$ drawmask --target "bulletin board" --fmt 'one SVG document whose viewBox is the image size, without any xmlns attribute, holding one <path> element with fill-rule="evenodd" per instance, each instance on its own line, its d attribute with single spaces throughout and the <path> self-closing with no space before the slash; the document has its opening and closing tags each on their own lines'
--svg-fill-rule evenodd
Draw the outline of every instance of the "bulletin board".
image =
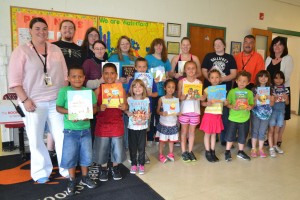
<svg viewBox="0 0 300 200">
<path fill-rule="evenodd" d="M 30 20 L 34 17 L 41 17 L 47 21 L 48 27 L 49 32 L 48 41 L 51 42 L 57 41 L 60 37 L 59 25 L 61 21 L 65 19 L 69 19 L 74 22 L 76 27 L 76 31 L 74 37 L 74 42 L 79 45 L 81 45 L 85 35 L 86 30 L 90 27 L 97 27 L 97 16 L 78 14 L 45 10 L 36 9 L 20 7 L 15 7 L 11 6 L 11 21 L 12 43 L 12 48 L 14 49 L 19 45 L 25 43 L 31 39 L 29 32 L 29 26 Z"/>
<path fill-rule="evenodd" d="M 107 45 L 107 50 L 109 55 L 114 51 L 117 44 L 119 38 L 124 35 L 128 36 L 131 40 L 131 44 L 134 51 L 134 55 L 138 57 L 139 56 L 145 56 L 150 48 L 151 42 L 156 38 L 164 38 L 164 24 L 157 22 L 144 21 L 128 19 L 116 18 L 99 16 L 98 20 L 98 24 L 100 35 L 100 39 L 104 41 Z"/>
</svg>

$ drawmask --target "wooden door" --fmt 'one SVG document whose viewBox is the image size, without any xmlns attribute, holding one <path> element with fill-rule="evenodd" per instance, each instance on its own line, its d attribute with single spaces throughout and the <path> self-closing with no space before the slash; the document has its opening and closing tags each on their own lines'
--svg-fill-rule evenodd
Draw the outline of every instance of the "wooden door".
<svg viewBox="0 0 300 200">
<path fill-rule="evenodd" d="M 272 31 L 268 30 L 259 29 L 255 28 L 252 28 L 252 34 L 256 39 L 255 51 L 256 51 L 261 54 L 264 59 L 265 60 L 267 56 L 269 56 L 270 55 L 269 48 L 271 44 L 272 40 Z"/>
<path fill-rule="evenodd" d="M 222 38 L 226 41 L 225 37 L 226 33 L 226 28 L 224 27 L 207 26 L 207 25 L 194 24 L 188 23 L 188 34 L 187 34 L 191 41 L 191 48 L 190 52 L 198 57 L 201 63 L 202 63 L 203 60 L 206 54 L 214 51 L 213 44 L 214 39 L 218 38 Z"/>
</svg>

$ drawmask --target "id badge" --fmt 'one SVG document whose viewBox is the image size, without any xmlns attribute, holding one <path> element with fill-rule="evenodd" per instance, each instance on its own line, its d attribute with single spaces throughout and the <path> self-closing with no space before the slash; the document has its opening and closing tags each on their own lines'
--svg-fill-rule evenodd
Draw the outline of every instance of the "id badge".
<svg viewBox="0 0 300 200">
<path fill-rule="evenodd" d="M 52 80 L 50 76 L 46 75 L 45 76 L 45 81 L 46 85 L 50 87 L 51 85 L 52 87 Z"/>
</svg>

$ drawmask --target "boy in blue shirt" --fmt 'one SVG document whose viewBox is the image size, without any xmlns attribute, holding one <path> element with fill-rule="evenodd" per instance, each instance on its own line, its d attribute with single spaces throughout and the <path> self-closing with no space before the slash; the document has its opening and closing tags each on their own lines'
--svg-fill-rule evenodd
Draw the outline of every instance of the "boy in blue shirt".
<svg viewBox="0 0 300 200">
<path fill-rule="evenodd" d="M 253 108 L 254 102 L 253 92 L 245 87 L 249 84 L 251 77 L 251 73 L 244 71 L 240 71 L 237 75 L 236 79 L 237 87 L 229 91 L 227 98 L 228 102 L 228 106 L 226 106 L 230 109 L 229 116 L 229 122 L 227 132 L 225 139 L 227 141 L 226 145 L 225 160 L 230 162 L 232 159 L 230 151 L 232 145 L 235 140 L 237 131 L 238 131 L 238 146 L 239 150 L 237 156 L 237 157 L 246 160 L 251 160 L 249 156 L 244 152 L 244 147 L 247 136 L 249 131 L 250 121 L 250 110 Z"/>
<path fill-rule="evenodd" d="M 68 81 L 70 82 L 70 86 L 66 86 L 60 89 L 56 103 L 56 108 L 59 113 L 64 114 L 64 134 L 63 149 L 62 156 L 61 167 L 68 169 L 70 178 L 67 189 L 67 193 L 71 196 L 75 195 L 76 189 L 76 179 L 75 174 L 77 163 L 79 163 L 81 167 L 82 176 L 80 184 L 87 186 L 89 188 L 95 188 L 98 184 L 89 178 L 88 173 L 88 168 L 92 163 L 92 143 L 90 127 L 90 123 L 89 119 L 80 120 L 76 120 L 72 121 L 68 119 L 68 91 L 85 90 L 90 90 L 92 95 L 93 113 L 94 115 L 96 112 L 96 97 L 93 91 L 90 89 L 82 86 L 84 82 L 85 78 L 83 70 L 81 67 L 74 66 L 74 67 L 69 68 L 68 75 Z"/>
</svg>

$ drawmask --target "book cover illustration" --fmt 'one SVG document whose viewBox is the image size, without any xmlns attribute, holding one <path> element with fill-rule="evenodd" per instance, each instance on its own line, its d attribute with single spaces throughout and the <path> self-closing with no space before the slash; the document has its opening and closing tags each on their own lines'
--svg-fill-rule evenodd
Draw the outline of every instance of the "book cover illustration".
<svg viewBox="0 0 300 200">
<path fill-rule="evenodd" d="M 107 63 L 112 63 L 116 66 L 117 70 L 118 78 L 120 78 L 120 63 L 118 62 L 102 62 L 102 69 L 101 67 L 102 71 L 102 75 L 103 73 L 103 66 Z"/>
<path fill-rule="evenodd" d="M 286 95 L 286 90 L 284 85 L 279 85 L 281 86 L 274 86 L 274 92 L 277 97 L 275 102 L 285 102 L 285 100 L 283 96 L 285 93 Z"/>
<path fill-rule="evenodd" d="M 178 115 L 176 114 L 180 112 L 180 107 L 179 100 L 180 99 L 176 98 L 169 99 L 164 98 L 162 99 L 163 111 L 168 113 L 168 115 Z"/>
<path fill-rule="evenodd" d="M 122 77 L 126 77 L 124 78 L 130 77 L 134 77 L 134 74 L 135 70 L 134 66 L 130 65 L 123 65 L 122 68 Z"/>
<path fill-rule="evenodd" d="M 163 66 L 159 66 L 154 68 L 149 69 L 149 72 L 152 74 L 155 81 L 156 82 L 161 82 L 166 80 L 166 76 L 165 69 Z"/>
<path fill-rule="evenodd" d="M 150 89 L 152 92 L 153 82 L 153 77 L 151 73 L 144 73 L 136 72 L 134 75 L 134 79 L 139 79 L 143 81 L 147 89 Z"/>
<path fill-rule="evenodd" d="M 178 61 L 178 73 L 179 73 L 183 74 L 184 72 L 184 66 L 187 61 Z"/>
<path fill-rule="evenodd" d="M 149 109 L 149 101 L 148 99 L 142 100 L 138 100 L 130 99 L 132 100 L 128 101 L 129 108 L 129 112 L 133 113 L 131 114 L 133 115 L 129 117 L 129 125 L 145 125 L 148 123 L 148 119 L 147 119 L 149 115 L 148 111 Z"/>
<path fill-rule="evenodd" d="M 236 100 L 236 106 L 241 110 L 245 110 L 249 104 L 248 103 L 247 95 L 247 91 L 237 91 L 235 92 Z"/>
<path fill-rule="evenodd" d="M 201 83 L 195 84 L 187 83 L 189 84 L 184 83 L 183 86 L 183 94 L 187 96 L 187 100 L 192 98 L 196 98 L 197 99 L 201 97 L 202 95 L 202 91 L 203 85 Z"/>
<path fill-rule="evenodd" d="M 118 108 L 120 104 L 124 102 L 123 95 L 123 90 L 122 83 L 114 83 L 112 84 L 102 84 L 102 104 L 106 104 L 108 108 Z"/>
<path fill-rule="evenodd" d="M 221 85 L 211 86 L 208 87 L 208 100 L 209 100 L 213 103 L 224 102 L 226 99 L 226 85 L 224 84 Z"/>
<path fill-rule="evenodd" d="M 257 87 L 257 93 L 259 97 L 258 98 L 256 102 L 257 105 L 265 105 L 270 104 L 270 100 L 266 97 L 270 96 L 270 87 Z"/>
<path fill-rule="evenodd" d="M 78 120 L 91 119 L 93 118 L 93 114 L 92 95 L 92 90 L 75 90 L 73 91 L 67 91 L 68 107 L 68 119 L 71 120 Z"/>
</svg>

